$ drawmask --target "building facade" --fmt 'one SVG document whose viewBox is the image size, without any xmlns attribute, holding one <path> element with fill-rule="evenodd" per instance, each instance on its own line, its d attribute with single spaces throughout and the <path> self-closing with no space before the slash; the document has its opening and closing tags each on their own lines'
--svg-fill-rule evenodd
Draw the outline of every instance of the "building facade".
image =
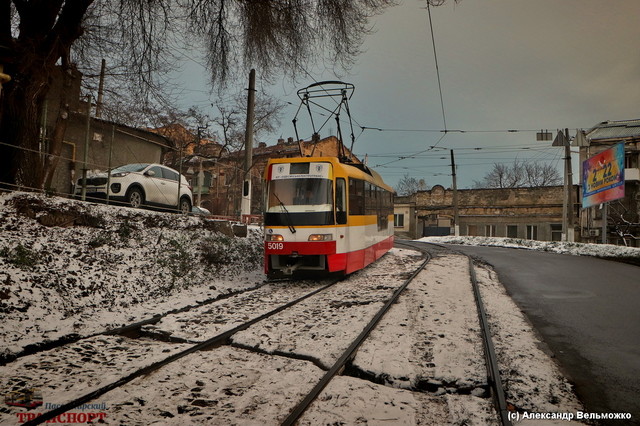
<svg viewBox="0 0 640 426">
<path fill-rule="evenodd" d="M 620 143 L 624 144 L 624 161 L 625 195 L 623 199 L 614 200 L 604 204 L 580 210 L 580 220 L 582 241 L 600 243 L 604 241 L 611 244 L 640 247 L 640 119 L 632 120 L 602 122 L 587 131 L 579 143 L 581 174 L 583 162 L 589 158 Z"/>
<path fill-rule="evenodd" d="M 504 237 L 548 241 L 560 241 L 562 237 L 564 186 L 552 186 L 548 187 L 485 189 L 458 189 L 459 236 L 469 236 Z M 399 235 L 405 234 L 412 237 L 454 235 L 453 222 L 455 211 L 453 200 L 453 190 L 437 185 L 426 191 L 420 191 L 408 197 L 398 197 L 396 205 L 396 215 L 404 215 L 396 219 L 396 228 Z M 571 194 L 575 209 L 573 227 L 578 223 L 578 209 L 576 204 L 579 199 L 579 186 L 573 186 Z"/>
<path fill-rule="evenodd" d="M 90 105 L 80 99 L 82 73 L 74 72 L 69 85 L 62 84 L 61 70 L 57 68 L 52 77 L 52 86 L 45 101 L 40 128 L 41 139 L 40 145 L 43 152 L 48 152 L 50 141 L 60 111 L 60 99 L 68 99 L 67 123 L 62 143 L 61 151 L 49 190 L 62 195 L 72 194 L 73 185 L 86 167 L 89 174 L 93 171 L 102 171 L 129 163 L 159 163 L 166 151 L 175 149 L 167 138 L 144 129 L 140 129 L 92 117 Z"/>
</svg>

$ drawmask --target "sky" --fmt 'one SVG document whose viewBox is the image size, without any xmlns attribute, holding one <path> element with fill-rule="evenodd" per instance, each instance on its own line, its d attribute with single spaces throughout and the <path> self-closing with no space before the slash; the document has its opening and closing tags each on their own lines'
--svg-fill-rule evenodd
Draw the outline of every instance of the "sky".
<svg viewBox="0 0 640 426">
<path fill-rule="evenodd" d="M 562 149 L 536 140 L 536 131 L 568 128 L 572 136 L 579 129 L 588 129 L 602 121 L 640 118 L 640 27 L 637 23 L 640 12 L 638 0 L 535 0 L 461 0 L 430 8 L 442 91 L 441 101 L 427 8 L 425 1 L 405 0 L 371 20 L 374 32 L 366 38 L 363 53 L 349 72 L 340 76 L 315 66 L 296 82 L 280 79 L 265 82 L 257 69 L 257 86 L 291 104 L 284 113 L 280 133 L 264 138 L 271 145 L 280 137 L 294 136 L 292 120 L 298 107 L 297 89 L 318 81 L 340 79 L 354 84 L 356 89 L 349 106 L 355 121 L 355 153 L 381 174 L 387 183 L 394 185 L 405 175 L 425 180 L 429 188 L 436 184 L 451 187 L 450 148 L 455 152 L 458 188 L 470 188 L 488 172 L 494 163 L 511 163 L 515 160 L 549 162 L 562 171 Z M 191 62 L 184 67 L 192 87 L 183 101 L 186 105 L 211 103 L 212 95 L 206 95 L 206 74 L 200 65 Z M 574 154 L 574 180 L 577 184 L 577 161 Z M 323 129 L 320 136 L 327 136 L 334 126 Z M 361 127 L 387 129 L 361 131 Z M 438 149 L 424 151 L 436 144 Z M 301 138 L 311 135 L 301 132 Z"/>
</svg>

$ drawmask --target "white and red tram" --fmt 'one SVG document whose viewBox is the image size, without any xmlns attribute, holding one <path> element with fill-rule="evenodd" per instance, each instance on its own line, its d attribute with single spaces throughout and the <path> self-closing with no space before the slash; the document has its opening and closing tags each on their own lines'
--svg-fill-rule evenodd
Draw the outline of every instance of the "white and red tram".
<svg viewBox="0 0 640 426">
<path fill-rule="evenodd" d="M 343 163 L 334 157 L 302 157 L 270 160 L 265 170 L 266 191 L 264 219 L 265 241 L 265 273 L 271 276 L 283 276 L 306 272 L 351 273 L 363 268 L 378 259 L 393 246 L 393 189 L 384 183 L 378 174 L 364 165 L 352 163 Z"/>
</svg>

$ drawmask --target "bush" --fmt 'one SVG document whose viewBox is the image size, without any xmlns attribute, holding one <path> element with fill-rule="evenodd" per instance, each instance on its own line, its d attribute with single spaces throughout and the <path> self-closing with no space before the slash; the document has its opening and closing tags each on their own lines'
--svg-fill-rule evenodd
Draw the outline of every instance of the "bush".
<svg viewBox="0 0 640 426">
<path fill-rule="evenodd" d="M 0 257 L 3 257 L 7 259 L 7 262 L 19 267 L 25 269 L 35 266 L 38 262 L 39 257 L 38 253 L 26 247 L 19 243 L 14 249 L 9 249 L 8 247 L 4 247 L 0 252 Z"/>
</svg>

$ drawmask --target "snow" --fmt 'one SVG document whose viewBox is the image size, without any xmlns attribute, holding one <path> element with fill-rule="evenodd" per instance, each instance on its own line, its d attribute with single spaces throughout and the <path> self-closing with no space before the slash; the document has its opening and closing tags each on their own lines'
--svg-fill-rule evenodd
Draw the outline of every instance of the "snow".
<svg viewBox="0 0 640 426">
<path fill-rule="evenodd" d="M 586 256 L 591 256 L 606 259 L 628 261 L 635 263 L 640 263 L 640 248 L 632 247 L 619 246 L 608 244 L 593 244 L 570 242 L 543 241 L 509 238 L 491 237 L 447 236 L 442 237 L 426 237 L 416 240 L 417 241 L 439 244 L 457 244 L 462 245 L 485 246 L 525 249 L 535 250 L 563 254 Z"/>
<path fill-rule="evenodd" d="M 248 238 L 236 238 L 216 231 L 220 227 L 200 217 L 188 217 L 18 193 L 0 195 L 0 341 L 6 365 L 0 366 L 0 386 L 4 391 L 35 387 L 41 389 L 45 404 L 59 404 L 118 380 L 128 373 L 230 329 L 324 285 L 328 281 L 265 282 L 262 272 L 261 231 L 257 228 L 250 229 Z M 298 304 L 234 335 L 228 345 L 201 351 L 98 397 L 93 403 L 105 406 L 105 424 L 279 424 L 335 361 L 397 287 L 422 260 L 416 251 L 395 248 L 378 262 Z M 482 349 L 466 258 L 455 253 L 435 257 L 407 288 L 362 346 L 343 375 L 333 378 L 298 424 L 497 424 L 497 417 L 488 394 Z M 581 409 L 569 383 L 544 351 L 534 331 L 504 290 L 491 269 L 476 265 L 509 401 L 515 408 L 535 412 L 574 412 Z M 94 335 L 105 330 L 171 312 L 155 323 L 144 326 L 137 337 Z M 0 411 L 0 424 L 15 424 L 17 413 L 44 412 L 46 407 L 31 410 L 3 405 Z M 29 345 L 85 336 L 77 342 L 29 354 Z"/>
</svg>

